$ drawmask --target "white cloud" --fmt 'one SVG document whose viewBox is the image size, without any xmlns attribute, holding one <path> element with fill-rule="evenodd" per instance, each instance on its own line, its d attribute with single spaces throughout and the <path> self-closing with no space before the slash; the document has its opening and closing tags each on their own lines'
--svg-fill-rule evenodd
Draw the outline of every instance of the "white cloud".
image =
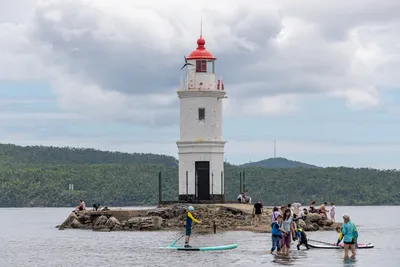
<svg viewBox="0 0 400 267">
<path fill-rule="evenodd" d="M 378 2 L 370 0 L 368 5 L 361 1 L 326 3 L 310 0 L 300 4 L 292 1 L 276 1 L 249 6 L 242 1 L 201 1 L 195 5 L 186 1 L 148 1 L 144 3 L 129 1 L 68 0 L 64 1 L 39 1 L 33 10 L 32 1 L 25 9 L 22 0 L 9 7 L 9 12 L 16 12 L 29 18 L 24 24 L 0 23 L 0 36 L 6 40 L 1 47 L 0 79 L 47 79 L 53 83 L 61 98 L 60 102 L 69 110 L 72 105 L 78 110 L 96 114 L 101 118 L 120 119 L 121 113 L 110 109 L 104 110 L 105 100 L 110 107 L 121 106 L 122 98 L 129 98 L 133 101 L 140 100 L 143 105 L 136 110 L 130 104 L 133 114 L 143 114 L 146 105 L 158 122 L 165 109 L 172 109 L 173 100 L 164 101 L 157 109 L 161 112 L 156 112 L 153 107 L 158 101 L 155 95 L 165 98 L 176 97 L 171 89 L 179 87 L 179 68 L 182 54 L 187 54 L 194 48 L 199 28 L 199 19 L 203 15 L 207 47 L 219 57 L 217 69 L 224 77 L 230 97 L 237 100 L 235 105 L 245 105 L 255 97 L 260 105 L 252 105 L 250 113 L 261 115 L 277 114 L 284 109 L 275 108 L 287 102 L 285 95 L 306 93 L 335 95 L 345 99 L 353 108 L 379 106 L 379 89 L 397 84 L 400 78 L 394 72 L 400 65 L 400 53 L 396 47 L 399 40 L 396 30 L 400 24 L 395 11 L 400 5 L 395 1 Z M 91 99 L 90 110 L 84 99 L 89 93 Z M 143 101 L 142 97 L 148 93 L 152 95 Z M 297 111 L 301 106 L 286 111 Z M 68 80 L 75 81 L 73 86 Z M 265 107 L 266 100 L 270 108 Z"/>
<path fill-rule="evenodd" d="M 0 81 L 29 81 L 38 80 L 50 84 L 57 96 L 57 103 L 63 112 L 47 116 L 44 112 L 28 114 L 22 112 L 18 114 L 2 112 L 0 121 L 20 121 L 25 117 L 30 120 L 35 120 L 42 116 L 44 120 L 64 120 L 71 119 L 93 121 L 101 123 L 123 122 L 127 125 L 164 126 L 178 123 L 178 99 L 175 91 L 179 88 L 180 69 L 183 57 L 195 49 L 202 16 L 206 46 L 217 58 L 217 76 L 223 76 L 228 95 L 225 101 L 224 112 L 226 116 L 279 116 L 300 113 L 308 100 L 330 97 L 343 100 L 351 109 L 360 110 L 382 107 L 385 103 L 384 94 L 388 88 L 396 88 L 400 82 L 398 72 L 400 65 L 399 35 L 400 21 L 398 14 L 400 2 L 394 0 L 380 1 L 372 0 L 338 1 L 322 2 L 317 0 L 297 1 L 256 1 L 250 6 L 247 1 L 231 0 L 212 1 L 206 0 L 194 2 L 179 0 L 164 1 L 59 0 L 26 1 L 16 0 L 7 2 L 0 0 L 0 23 Z M 105 144 L 91 143 L 86 140 L 59 141 L 48 139 L 42 142 L 75 142 L 97 147 Z M 9 105 L 32 100 L 0 99 L 0 105 Z M 158 149 L 146 144 L 134 147 L 127 145 L 133 149 Z M 334 154 L 336 146 L 324 146 L 326 151 Z M 245 143 L 256 151 L 262 144 Z M 169 145 L 164 149 L 175 151 L 175 144 Z M 26 141 L 32 138 L 24 136 L 15 141 Z"/>
</svg>

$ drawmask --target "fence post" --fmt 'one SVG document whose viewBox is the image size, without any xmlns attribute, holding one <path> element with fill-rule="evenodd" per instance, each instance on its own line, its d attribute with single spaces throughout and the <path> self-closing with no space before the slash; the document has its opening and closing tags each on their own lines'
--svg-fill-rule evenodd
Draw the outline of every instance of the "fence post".
<svg viewBox="0 0 400 267">
<path fill-rule="evenodd" d="M 243 171 L 243 193 L 246 189 L 245 184 L 245 171 Z"/>
<path fill-rule="evenodd" d="M 243 192 L 242 189 L 242 172 L 240 172 L 240 190 L 239 194 Z"/>
<path fill-rule="evenodd" d="M 186 171 L 186 201 L 190 200 L 189 199 L 188 194 L 188 171 Z"/>
<path fill-rule="evenodd" d="M 195 177 L 195 198 L 197 202 L 198 199 L 198 174 L 196 170 Z"/>
<path fill-rule="evenodd" d="M 160 170 L 158 179 L 159 189 L 159 204 L 161 204 L 162 200 L 162 173 Z"/>
<path fill-rule="evenodd" d="M 211 193 L 212 197 L 214 194 L 213 190 L 214 184 L 214 173 L 212 172 L 211 174 L 212 178 L 211 176 L 212 179 L 211 184 L 212 182 L 212 187 L 211 190 L 212 188 Z"/>
<path fill-rule="evenodd" d="M 224 192 L 224 182 L 223 171 L 221 171 L 221 195 L 223 203 L 225 201 Z"/>
</svg>

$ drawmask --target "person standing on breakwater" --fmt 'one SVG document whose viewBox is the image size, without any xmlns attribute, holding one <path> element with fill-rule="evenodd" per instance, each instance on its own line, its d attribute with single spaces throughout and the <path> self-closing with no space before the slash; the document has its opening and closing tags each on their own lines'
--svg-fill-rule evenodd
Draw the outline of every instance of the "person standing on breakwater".
<svg viewBox="0 0 400 267">
<path fill-rule="evenodd" d="M 292 205 L 294 214 L 298 215 L 300 211 L 301 205 L 297 199 Z"/>
<path fill-rule="evenodd" d="M 255 218 L 254 219 L 255 227 L 259 227 L 260 223 L 262 219 L 263 207 L 261 200 L 258 200 L 258 203 L 255 204 L 253 208 L 253 214 Z"/>
<path fill-rule="evenodd" d="M 186 218 L 186 229 L 185 246 L 183 247 L 191 247 L 189 244 L 191 232 L 192 227 L 192 223 L 193 221 L 197 223 L 201 223 L 201 222 L 195 219 L 192 214 L 192 213 L 190 212 L 195 210 L 193 206 L 189 206 Z"/>
<path fill-rule="evenodd" d="M 320 215 L 324 216 L 323 217 L 327 218 L 327 214 L 328 210 L 326 208 L 327 202 L 325 202 L 320 206 L 319 211 Z"/>
<path fill-rule="evenodd" d="M 342 227 L 341 232 L 343 236 L 344 248 L 344 257 L 346 260 L 349 256 L 348 255 L 349 247 L 352 253 L 352 254 L 351 258 L 354 259 L 356 255 L 356 247 L 358 235 L 358 233 L 357 229 L 355 225 L 350 219 L 349 215 L 344 213 L 343 217 L 344 223 Z"/>
<path fill-rule="evenodd" d="M 333 202 L 331 202 L 330 217 L 331 221 L 335 222 L 335 206 Z"/>
</svg>

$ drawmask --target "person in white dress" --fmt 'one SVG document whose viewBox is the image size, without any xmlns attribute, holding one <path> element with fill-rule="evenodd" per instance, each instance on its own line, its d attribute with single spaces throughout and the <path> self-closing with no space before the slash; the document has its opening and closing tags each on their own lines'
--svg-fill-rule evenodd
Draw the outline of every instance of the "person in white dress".
<svg viewBox="0 0 400 267">
<path fill-rule="evenodd" d="M 292 205 L 293 210 L 294 214 L 298 215 L 300 211 L 301 206 L 302 207 L 298 200 L 296 200 Z"/>
</svg>

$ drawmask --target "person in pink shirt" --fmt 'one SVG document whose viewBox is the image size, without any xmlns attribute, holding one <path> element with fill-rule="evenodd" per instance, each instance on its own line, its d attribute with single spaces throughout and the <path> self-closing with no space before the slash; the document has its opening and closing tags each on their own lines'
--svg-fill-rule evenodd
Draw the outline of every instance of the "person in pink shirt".
<svg viewBox="0 0 400 267">
<path fill-rule="evenodd" d="M 79 211 L 86 210 L 86 206 L 84 201 L 83 201 L 81 198 L 80 203 L 76 208 L 74 211 L 75 213 L 78 209 Z"/>
</svg>

